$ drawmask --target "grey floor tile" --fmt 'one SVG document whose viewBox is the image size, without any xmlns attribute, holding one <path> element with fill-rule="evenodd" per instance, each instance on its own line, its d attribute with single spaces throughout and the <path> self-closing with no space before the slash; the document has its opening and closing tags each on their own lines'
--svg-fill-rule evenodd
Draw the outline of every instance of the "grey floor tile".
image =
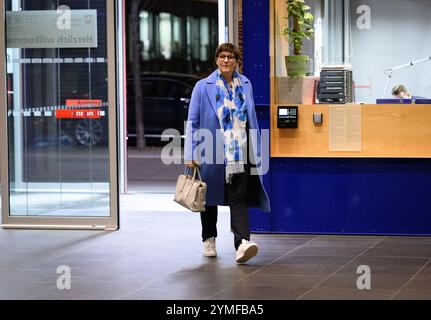
<svg viewBox="0 0 431 320">
<path fill-rule="evenodd" d="M 416 257 L 404 257 L 382 256 L 366 256 L 364 255 L 357 258 L 350 263 L 357 266 L 362 265 L 367 265 L 375 267 L 378 266 L 388 266 L 409 267 L 421 267 L 425 265 L 429 260 L 428 258 Z"/>
<path fill-rule="evenodd" d="M 401 275 L 397 274 L 393 275 L 379 275 L 371 274 L 370 283 L 371 289 L 384 289 L 397 290 L 402 288 L 407 282 L 411 277 L 408 275 Z M 359 274 L 355 276 L 351 277 L 341 277 L 336 274 L 327 279 L 318 286 L 318 288 L 329 288 L 352 289 L 357 289 L 357 283 L 360 276 Z"/>
<path fill-rule="evenodd" d="M 305 256 L 332 256 L 351 257 L 349 258 L 355 257 L 367 250 L 367 247 L 343 247 L 339 246 L 331 247 L 326 247 L 320 246 L 318 247 L 301 247 L 293 252 L 288 256 L 296 256 L 300 255 Z"/>
<path fill-rule="evenodd" d="M 152 288 L 146 289 L 148 288 L 143 288 L 143 289 L 129 293 L 120 297 L 119 299 L 126 300 L 203 300 L 208 299 L 208 296 L 212 294 L 210 292 L 203 295 L 197 292 L 186 292 L 182 291 L 174 292 L 163 290 L 159 290 Z"/>
<path fill-rule="evenodd" d="M 277 250 L 267 249 L 259 247 L 259 251 L 257 255 L 250 261 L 254 263 L 252 264 L 257 264 L 259 265 L 271 263 L 271 262 L 280 260 L 280 259 L 293 252 L 294 252 L 295 248 L 287 248 L 284 250 Z"/>
<path fill-rule="evenodd" d="M 266 238 L 266 235 L 252 235 L 252 240 L 259 244 L 263 246 L 272 248 L 287 247 L 298 247 L 306 244 L 316 238 L 315 236 L 309 236 L 285 235 L 279 235 L 275 237 Z"/>
<path fill-rule="evenodd" d="M 275 275 L 298 276 L 316 276 L 325 277 L 331 274 L 337 270 L 341 266 L 333 265 L 324 265 L 324 266 L 317 264 L 271 264 L 273 265 L 266 266 L 258 270 L 256 274 L 261 275 L 269 274 L 270 275 Z"/>
<path fill-rule="evenodd" d="M 320 265 L 324 266 L 329 265 L 335 265 L 340 266 L 345 264 L 352 260 L 352 257 L 340 256 L 336 256 L 314 255 L 300 255 L 296 253 L 299 251 L 295 251 L 295 252 L 284 257 L 278 260 L 277 260 L 276 264 L 291 264 L 296 265 L 300 264 L 305 265 Z"/>
<path fill-rule="evenodd" d="M 427 278 L 431 279 L 431 266 L 429 263 L 428 265 L 419 271 L 417 275 L 418 278 Z"/>
<path fill-rule="evenodd" d="M 301 288 L 311 288 L 320 282 L 324 278 L 321 276 L 291 276 L 271 274 L 252 274 L 236 283 L 235 286 L 244 287 L 251 287 L 255 288 L 264 287 L 266 288 L 271 287 L 277 288 L 278 287 Z"/>
<path fill-rule="evenodd" d="M 415 290 L 408 290 L 404 289 L 399 292 L 392 298 L 395 300 L 431 300 L 431 291 Z"/>
<path fill-rule="evenodd" d="M 340 269 L 335 275 L 338 277 L 351 277 L 358 276 L 363 273 L 362 269 L 359 267 L 365 266 L 369 267 L 372 277 L 396 276 L 405 277 L 412 277 L 420 270 L 420 266 L 413 267 L 409 266 L 397 265 L 377 265 L 372 263 L 368 263 L 362 264 L 356 262 L 352 262 Z"/>
<path fill-rule="evenodd" d="M 55 284 L 53 285 L 48 285 L 44 283 L 28 283 L 23 286 L 19 286 L 14 284 L 7 286 L 2 283 L 2 288 L 0 291 L 0 300 L 26 300 L 31 299 L 32 296 L 45 292 L 54 288 L 56 288 Z"/>
<path fill-rule="evenodd" d="M 61 231 L 53 230 L 20 230 L 2 229 L 2 232 L 0 232 L 0 248 L 4 249 L 4 246 L 7 242 L 7 248 L 12 246 L 15 248 L 28 245 L 29 241 L 33 243 L 53 236 L 59 233 Z"/>
<path fill-rule="evenodd" d="M 34 282 L 41 283 L 55 284 L 59 276 L 56 269 L 52 270 L 28 269 L 21 269 L 13 272 L 7 271 L 1 272 L 0 279 L 0 292 L 2 292 L 7 286 L 12 287 L 15 285 L 24 287 L 27 286 L 31 286 Z M 75 276 L 79 276 L 78 274 Z"/>
<path fill-rule="evenodd" d="M 128 204 L 121 214 L 121 230 L 114 232 L 75 230 L 0 230 L 0 299 L 233 299 L 296 299 L 305 294 L 305 298 L 330 298 L 375 299 L 389 298 L 395 293 L 393 289 L 400 287 L 431 260 L 428 251 L 431 247 L 431 239 L 416 237 L 379 237 L 270 234 L 253 234 L 251 238 L 259 244 L 259 254 L 243 266 L 236 264 L 229 214 L 224 208 L 219 215 L 217 246 L 219 256 L 215 260 L 202 257 L 202 243 L 200 237 L 200 220 L 198 215 L 177 211 L 146 211 L 141 208 L 139 193 L 124 199 Z M 419 272 L 411 282 L 396 295 L 401 298 L 427 298 L 431 269 L 431 264 Z M 367 293 L 351 289 L 353 280 L 357 278 L 356 269 L 358 265 L 369 265 L 372 272 L 372 290 Z M 55 287 L 58 279 L 57 269 L 61 264 L 71 267 L 72 290 L 60 290 Z M 355 258 L 359 253 L 375 245 L 362 256 Z"/>
<path fill-rule="evenodd" d="M 222 274 L 216 275 L 208 273 L 175 273 L 177 274 L 172 274 L 155 281 L 142 289 L 123 297 L 127 299 L 201 299 L 207 299 L 216 292 L 231 285 L 241 279 L 242 275 L 226 274 Z"/>
<path fill-rule="evenodd" d="M 353 248 L 358 247 L 363 248 L 370 247 L 375 244 L 384 239 L 384 237 L 371 237 L 365 236 L 361 237 L 357 236 L 320 236 L 307 243 L 305 247 L 351 247 Z"/>
<path fill-rule="evenodd" d="M 211 297 L 211 299 L 220 300 L 262 300 L 292 300 L 296 299 L 306 292 L 309 288 L 287 287 L 255 287 L 233 286 Z"/>
<path fill-rule="evenodd" d="M 123 296 L 138 289 L 136 284 L 114 283 L 111 282 L 107 283 L 97 283 L 97 285 L 83 281 L 72 281 L 70 290 L 60 290 L 55 287 L 33 295 L 29 299 L 44 300 L 101 300 L 106 299 L 110 300 L 119 299 Z"/>
<path fill-rule="evenodd" d="M 408 282 L 408 283 L 403 289 L 407 290 L 416 291 L 431 291 L 431 278 L 422 278 L 416 277 L 412 279 Z"/>
<path fill-rule="evenodd" d="M 407 236 L 405 237 L 385 237 L 381 243 L 379 243 L 383 246 L 388 245 L 402 246 L 421 245 L 431 245 L 431 237 L 411 237 Z"/>
<path fill-rule="evenodd" d="M 381 290 L 377 289 L 365 290 L 352 289 L 336 288 L 320 288 L 320 287 L 312 290 L 305 295 L 301 297 L 301 300 L 389 300 L 396 291 L 397 290 Z"/>
<path fill-rule="evenodd" d="M 263 265 L 243 264 L 239 265 L 235 263 L 226 263 L 224 264 L 217 261 L 212 261 L 208 262 L 202 263 L 201 264 L 185 268 L 178 271 L 180 273 L 203 273 L 217 275 L 225 274 L 230 276 L 231 274 L 245 276 L 255 272 L 263 268 Z"/>
<path fill-rule="evenodd" d="M 43 270 L 47 270 L 49 272 L 56 272 L 57 268 L 64 265 L 70 268 L 71 272 L 88 273 L 94 272 L 105 268 L 110 265 L 114 263 L 113 258 L 107 255 L 103 256 L 98 256 L 96 253 L 94 257 L 83 256 L 79 254 L 72 254 L 60 257 L 43 262 L 34 266 L 35 269 Z"/>
<path fill-rule="evenodd" d="M 388 245 L 378 245 L 375 247 L 368 250 L 363 256 L 378 256 L 382 257 L 386 256 L 399 257 L 431 257 L 431 245 L 417 245 L 419 244 L 413 245 L 414 244 L 406 245 L 401 245 L 392 244 Z"/>
</svg>

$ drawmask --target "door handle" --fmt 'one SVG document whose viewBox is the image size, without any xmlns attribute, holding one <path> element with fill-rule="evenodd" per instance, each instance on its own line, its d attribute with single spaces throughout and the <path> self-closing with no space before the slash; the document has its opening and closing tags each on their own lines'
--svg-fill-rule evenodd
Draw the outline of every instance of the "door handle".
<svg viewBox="0 0 431 320">
<path fill-rule="evenodd" d="M 180 98 L 180 101 L 187 103 L 191 102 L 190 101 L 190 98 Z"/>
</svg>

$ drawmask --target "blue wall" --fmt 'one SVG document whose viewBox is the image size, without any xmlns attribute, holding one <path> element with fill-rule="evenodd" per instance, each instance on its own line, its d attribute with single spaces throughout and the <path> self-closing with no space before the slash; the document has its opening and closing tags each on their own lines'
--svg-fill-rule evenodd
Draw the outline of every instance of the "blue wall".
<svg viewBox="0 0 431 320">
<path fill-rule="evenodd" d="M 431 235 L 431 159 L 370 159 L 272 158 L 269 173 L 263 179 L 270 196 L 272 212 L 268 214 L 250 208 L 251 230 L 255 232 L 341 234 Z M 244 74 L 252 81 L 257 114 L 261 128 L 270 128 L 270 98 L 269 21 L 269 1 L 251 1 L 245 0 L 243 6 Z"/>
<path fill-rule="evenodd" d="M 270 72 L 269 49 L 269 1 L 253 1 L 245 0 L 243 3 L 243 66 L 244 73 L 250 80 L 253 86 L 253 91 L 259 125 L 261 129 L 269 129 L 270 125 Z M 258 232 L 272 232 L 272 227 L 271 220 L 273 213 L 264 213 L 257 209 L 249 209 L 251 230 Z M 264 184 L 269 196 L 271 193 L 271 173 L 264 176 Z"/>
<path fill-rule="evenodd" d="M 243 4 L 243 66 L 244 74 L 250 79 L 253 86 L 255 104 L 269 107 L 270 103 L 270 80 L 269 41 L 269 1 L 257 1 L 245 0 Z"/>
</svg>

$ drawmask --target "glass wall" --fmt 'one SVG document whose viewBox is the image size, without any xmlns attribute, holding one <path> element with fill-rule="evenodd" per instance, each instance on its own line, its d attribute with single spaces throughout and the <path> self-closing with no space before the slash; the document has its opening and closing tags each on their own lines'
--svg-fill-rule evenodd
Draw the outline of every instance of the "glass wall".
<svg viewBox="0 0 431 320">
<path fill-rule="evenodd" d="M 161 2 L 143 2 L 140 14 L 140 38 L 142 45 L 142 71 L 157 72 L 164 71 L 180 73 L 193 74 L 203 77 L 212 72 L 215 66 L 213 56 L 218 43 L 218 14 L 216 1 L 196 1 L 188 0 L 178 1 L 173 0 Z M 131 38 L 128 46 L 129 54 L 129 64 L 132 63 Z M 128 20 L 132 23 L 132 19 Z"/>
<path fill-rule="evenodd" d="M 6 13 L 7 97 L 7 114 L 10 208 L 10 217 L 111 217 L 110 196 L 111 170 L 110 153 L 115 145 L 109 142 L 109 121 L 110 109 L 116 107 L 108 93 L 108 57 L 107 0 L 46 0 L 42 1 L 26 0 L 5 0 Z"/>
<path fill-rule="evenodd" d="M 354 101 L 358 103 L 374 104 L 381 98 L 396 98 L 392 94 L 393 87 L 402 84 L 407 88 L 412 97 L 421 98 L 431 98 L 431 83 L 429 76 L 431 69 L 431 22 L 429 18 L 431 4 L 430 0 L 305 0 L 306 4 L 310 6 L 310 11 L 314 16 L 314 33 L 310 40 L 303 43 L 303 53 L 310 57 L 310 71 L 308 75 L 317 79 L 323 66 L 337 66 L 353 70 L 354 92 Z M 274 74 L 279 78 L 287 78 L 284 56 L 292 54 L 292 46 L 281 34 L 286 22 L 287 9 L 285 0 L 274 0 L 275 10 L 275 47 L 276 57 Z M 290 103 L 301 103 L 300 99 L 291 99 Z M 287 91 L 287 86 L 281 89 Z M 289 100 L 283 99 L 283 103 Z M 288 80 L 293 83 L 293 79 Z"/>
<path fill-rule="evenodd" d="M 429 77 L 431 69 L 431 23 L 429 17 L 431 2 L 427 0 L 324 0 L 324 23 L 326 27 L 323 38 L 323 64 L 352 64 L 355 85 L 356 102 L 375 103 L 378 98 L 393 98 L 391 92 L 394 85 L 404 84 L 413 96 L 430 98 L 431 84 Z"/>
<path fill-rule="evenodd" d="M 218 4 L 216 0 L 206 1 L 183 0 L 183 1 L 168 0 L 164 1 L 142 1 L 139 6 L 131 2 L 126 2 L 129 29 L 128 36 L 127 121 L 127 139 L 128 146 L 133 147 L 136 143 L 138 134 L 136 128 L 144 127 L 143 132 L 147 146 L 160 146 L 167 143 L 160 140 L 165 129 L 176 129 L 182 136 L 184 132 L 184 123 L 187 119 L 188 107 L 190 101 L 192 89 L 197 81 L 213 72 L 216 68 L 214 55 L 218 42 Z M 136 117 L 136 98 L 142 110 L 140 118 Z M 141 89 L 136 92 L 135 82 L 140 75 Z"/>
</svg>

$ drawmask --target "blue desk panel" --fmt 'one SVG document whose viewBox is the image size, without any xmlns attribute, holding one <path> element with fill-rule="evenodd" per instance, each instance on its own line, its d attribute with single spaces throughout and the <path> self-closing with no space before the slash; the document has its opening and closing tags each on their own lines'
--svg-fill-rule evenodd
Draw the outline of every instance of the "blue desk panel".
<svg viewBox="0 0 431 320">
<path fill-rule="evenodd" d="M 249 209 L 250 221 L 250 228 L 255 232 L 271 232 L 271 213 L 266 213 L 262 212 L 258 209 Z M 256 106 L 256 113 L 260 129 L 270 129 L 270 115 L 269 106 Z M 271 191 L 271 175 L 270 170 L 263 178 L 263 182 L 266 190 L 270 197 Z"/>
<path fill-rule="evenodd" d="M 431 159 L 315 159 L 273 158 L 271 164 L 271 232 L 280 233 L 363 234 L 413 235 L 431 235 Z"/>
</svg>

